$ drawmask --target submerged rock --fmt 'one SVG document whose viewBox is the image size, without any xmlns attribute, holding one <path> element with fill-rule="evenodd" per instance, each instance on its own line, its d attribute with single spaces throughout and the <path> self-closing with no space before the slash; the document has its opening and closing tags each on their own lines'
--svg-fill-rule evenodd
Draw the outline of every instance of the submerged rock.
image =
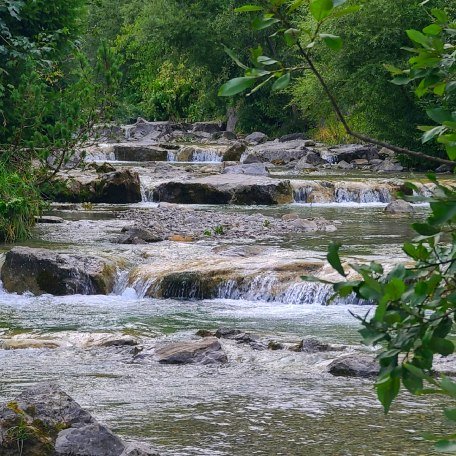
<svg viewBox="0 0 456 456">
<path fill-rule="evenodd" d="M 385 212 L 394 213 L 392 214 L 403 213 L 411 213 L 415 212 L 413 206 L 409 203 L 403 200 L 394 200 L 396 201 L 392 201 L 385 209 Z"/>
<path fill-rule="evenodd" d="M 44 249 L 36 249 L 25 247 L 15 247 L 7 253 L 0 277 L 6 290 L 12 293 L 19 293 L 30 292 L 36 295 L 48 293 L 58 296 L 76 294 L 109 294 L 113 289 L 115 278 L 115 265 L 107 260 L 100 257 L 58 252 Z"/>
<path fill-rule="evenodd" d="M 375 377 L 379 371 L 379 367 L 377 362 L 373 356 L 362 354 L 353 354 L 339 358 L 331 362 L 328 367 L 328 372 L 335 376 L 352 377 L 359 377 L 366 378 Z"/>
<path fill-rule="evenodd" d="M 173 343 L 156 350 L 155 354 L 159 362 L 163 364 L 209 364 L 226 363 L 228 360 L 226 355 L 217 339 L 212 337 L 209 337 L 202 340 L 186 342 Z"/>
</svg>

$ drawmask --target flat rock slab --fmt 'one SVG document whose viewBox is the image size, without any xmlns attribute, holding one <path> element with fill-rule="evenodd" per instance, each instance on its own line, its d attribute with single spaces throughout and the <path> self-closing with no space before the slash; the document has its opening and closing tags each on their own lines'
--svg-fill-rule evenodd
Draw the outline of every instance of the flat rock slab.
<svg viewBox="0 0 456 456">
<path fill-rule="evenodd" d="M 212 337 L 209 337 L 202 340 L 169 344 L 155 351 L 155 354 L 159 362 L 165 364 L 212 364 L 225 363 L 228 361 L 226 355 L 217 339 Z"/>
<path fill-rule="evenodd" d="M 113 149 L 115 159 L 119 161 L 136 162 L 159 161 L 166 161 L 168 156 L 168 150 L 156 145 L 146 145 L 124 144 L 114 144 Z"/>
<path fill-rule="evenodd" d="M 153 192 L 154 201 L 184 204 L 214 204 L 265 205 L 287 204 L 293 202 L 293 192 L 289 180 L 277 180 L 264 177 L 259 177 L 247 175 L 223 174 L 185 181 L 178 182 L 174 181 L 166 182 L 155 188 Z"/>
<path fill-rule="evenodd" d="M 78 254 L 58 252 L 44 249 L 37 249 L 25 247 L 15 247 L 7 253 L 0 277 L 7 292 L 18 293 L 30 292 L 36 295 L 46 294 L 47 293 L 59 296 L 77 294 L 91 295 L 96 294 L 108 294 L 113 290 L 116 269 L 115 264 L 103 258 L 95 256 L 85 256 Z"/>
</svg>

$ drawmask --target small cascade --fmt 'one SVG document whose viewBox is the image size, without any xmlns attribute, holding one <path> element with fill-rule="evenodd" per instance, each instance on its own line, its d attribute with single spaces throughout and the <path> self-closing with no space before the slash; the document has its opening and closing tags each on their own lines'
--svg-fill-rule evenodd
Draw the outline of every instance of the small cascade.
<svg viewBox="0 0 456 456">
<path fill-rule="evenodd" d="M 178 161 L 177 158 L 178 151 L 174 150 L 168 150 L 167 153 L 167 161 L 170 162 L 176 162 Z"/>
<path fill-rule="evenodd" d="M 310 186 L 305 186 L 294 190 L 293 194 L 294 200 L 297 203 L 308 203 L 309 201 L 310 194 L 314 191 L 314 188 Z"/>
<path fill-rule="evenodd" d="M 390 191 L 388 188 L 356 188 L 340 187 L 335 189 L 335 202 L 340 203 L 348 203 L 353 202 L 362 204 L 373 203 L 389 203 L 392 199 Z"/>
<path fill-rule="evenodd" d="M 223 158 L 220 150 L 216 149 L 195 149 L 195 150 L 192 155 L 192 162 L 214 162 L 221 163 Z"/>
</svg>

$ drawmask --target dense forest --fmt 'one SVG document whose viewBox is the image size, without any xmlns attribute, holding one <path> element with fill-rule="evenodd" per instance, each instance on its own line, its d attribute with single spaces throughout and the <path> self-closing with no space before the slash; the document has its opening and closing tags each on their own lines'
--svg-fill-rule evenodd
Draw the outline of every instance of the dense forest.
<svg viewBox="0 0 456 456">
<path fill-rule="evenodd" d="M 456 3 L 445 0 L 209 0 L 0 0 L 0 366 L 4 360 L 5 385 L 0 382 L 0 399 L 21 394 L 0 410 L 0 455 L 83 455 L 234 454 L 423 454 L 456 452 L 455 382 L 456 237 Z M 23 390 L 20 385 L 52 381 L 66 388 L 122 437 L 118 437 L 54 385 Z M 218 439 L 197 420 L 217 423 L 226 415 L 227 433 Z M 67 401 L 71 410 L 55 418 L 55 402 Z M 389 420 L 378 413 L 371 400 L 371 385 Z M 378 437 L 357 437 L 379 422 Z M 327 445 L 328 425 L 342 449 Z M 161 404 L 150 391 L 151 381 L 164 396 Z M 420 433 L 416 449 L 406 432 Z M 243 435 L 245 447 L 235 440 Z"/>
</svg>

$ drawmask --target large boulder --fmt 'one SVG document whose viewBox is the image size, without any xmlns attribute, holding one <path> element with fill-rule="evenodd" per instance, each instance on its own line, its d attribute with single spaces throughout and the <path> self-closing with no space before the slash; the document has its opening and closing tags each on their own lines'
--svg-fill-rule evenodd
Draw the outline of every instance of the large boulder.
<svg viewBox="0 0 456 456">
<path fill-rule="evenodd" d="M 335 162 L 345 161 L 349 163 L 354 160 L 359 159 L 363 159 L 370 160 L 375 159 L 379 157 L 377 147 L 372 145 L 350 144 L 334 147 L 330 148 L 328 152 L 328 161 Z"/>
<path fill-rule="evenodd" d="M 271 205 L 291 203 L 293 199 L 293 194 L 290 182 L 286 180 L 276 180 L 267 178 L 233 174 L 223 174 L 180 182 L 172 181 L 164 183 L 154 189 L 153 196 L 154 201 L 184 204 L 210 204 Z"/>
<path fill-rule="evenodd" d="M 63 177 L 55 182 L 49 192 L 51 199 L 58 202 L 87 203 L 129 204 L 142 201 L 140 181 L 138 173 L 132 171 L 128 170 L 115 171 L 103 174 L 89 174 L 71 175 L 68 177 Z"/>
<path fill-rule="evenodd" d="M 353 354 L 347 356 L 341 357 L 331 362 L 328 367 L 328 371 L 335 376 L 369 378 L 374 377 L 378 374 L 379 370 L 378 364 L 374 357 L 366 354 Z"/>
<path fill-rule="evenodd" d="M 310 151 L 307 146 L 314 143 L 306 140 L 293 140 L 295 141 L 281 142 L 276 141 L 272 142 L 268 142 L 248 148 L 240 160 L 245 164 L 266 162 L 281 163 L 288 163 L 291 161 L 298 160 L 306 156 Z"/>
<path fill-rule="evenodd" d="M 133 140 L 154 141 L 165 138 L 177 127 L 168 121 L 149 122 L 142 118 L 138 118 L 136 123 L 131 125 L 124 126 L 123 129 L 125 133 L 125 139 L 129 140 Z"/>
<path fill-rule="evenodd" d="M 15 400 L 0 408 L 0 455 L 5 456 L 17 456 L 21 454 L 31 456 L 159 456 L 157 452 L 149 446 L 143 444 L 125 443 L 105 426 L 99 423 L 86 411 L 57 385 L 51 384 L 39 384 L 23 391 Z"/>
<path fill-rule="evenodd" d="M 413 206 L 409 203 L 403 200 L 395 200 L 388 204 L 389 205 L 385 208 L 385 212 L 394 213 L 392 214 L 403 213 L 411 213 L 415 212 Z"/>
<path fill-rule="evenodd" d="M 222 122 L 215 121 L 212 121 L 208 122 L 195 122 L 193 125 L 192 131 L 195 132 L 200 132 L 213 134 L 216 133 L 223 131 L 225 126 Z"/>
<path fill-rule="evenodd" d="M 254 132 L 245 137 L 245 141 L 250 144 L 255 145 L 263 143 L 267 141 L 269 137 L 265 134 L 261 132 Z"/>
<path fill-rule="evenodd" d="M 163 364 L 207 364 L 226 363 L 228 359 L 219 342 L 216 338 L 210 337 L 196 341 L 173 343 L 156 350 L 155 355 L 158 361 Z"/>
<path fill-rule="evenodd" d="M 392 161 L 387 159 L 378 165 L 374 166 L 374 170 L 380 173 L 401 172 L 404 170 L 404 167 L 398 163 L 396 163 Z"/>
<path fill-rule="evenodd" d="M 5 289 L 9 292 L 23 293 L 28 292 L 38 295 L 47 293 L 57 295 L 84 294 L 88 295 L 99 294 L 109 294 L 113 290 L 116 269 L 115 264 L 103 258 L 95 256 L 87 256 L 71 253 L 65 253 L 42 249 L 37 249 L 25 247 L 15 247 L 6 254 L 5 262 L 1 270 L 1 278 Z"/>
<path fill-rule="evenodd" d="M 168 150 L 164 148 L 154 145 L 119 144 L 115 144 L 113 148 L 115 159 L 119 161 L 126 161 L 133 162 L 137 161 L 141 162 L 148 161 L 167 161 L 168 154 Z"/>
</svg>

